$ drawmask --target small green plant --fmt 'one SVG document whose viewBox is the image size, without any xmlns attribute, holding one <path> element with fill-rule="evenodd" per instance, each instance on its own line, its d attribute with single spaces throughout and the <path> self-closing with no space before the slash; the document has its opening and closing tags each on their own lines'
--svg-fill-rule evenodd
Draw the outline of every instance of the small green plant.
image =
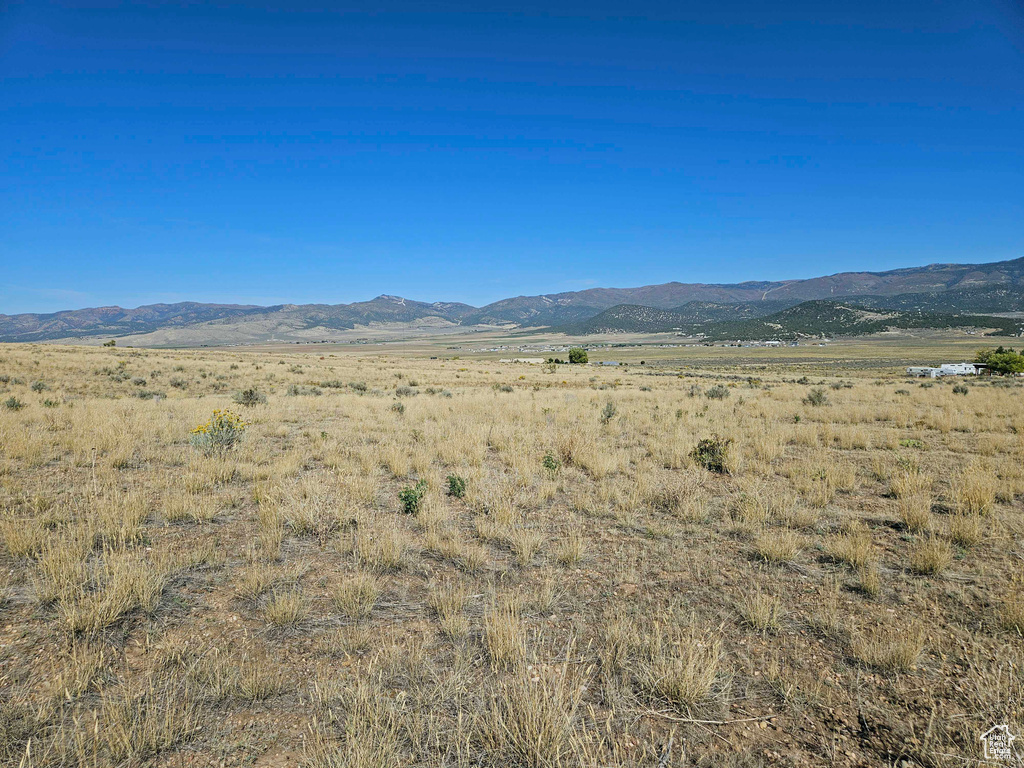
<svg viewBox="0 0 1024 768">
<path fill-rule="evenodd" d="M 717 434 L 711 437 L 700 440 L 691 454 L 696 463 L 710 471 L 719 473 L 728 474 L 728 449 L 733 441 L 729 438 L 720 438 Z"/>
<path fill-rule="evenodd" d="M 584 364 L 588 363 L 588 354 L 585 349 L 578 347 L 574 347 L 569 350 L 568 360 L 570 364 Z"/>
<path fill-rule="evenodd" d="M 617 408 L 613 402 L 609 401 L 606 404 L 601 413 L 601 420 L 603 424 L 607 424 L 614 418 L 617 413 Z"/>
<path fill-rule="evenodd" d="M 24 403 L 17 398 L 17 397 L 13 395 L 4 401 L 5 408 L 12 411 L 16 411 L 20 410 L 24 407 Z"/>
<path fill-rule="evenodd" d="M 722 400 L 730 396 L 730 391 L 726 386 L 719 384 L 708 389 L 705 393 L 706 397 L 710 399 Z"/>
<path fill-rule="evenodd" d="M 33 392 L 40 393 L 49 389 L 48 385 L 42 381 L 36 381 L 31 385 L 31 389 Z"/>
<path fill-rule="evenodd" d="M 414 486 L 405 486 L 399 493 L 399 498 L 402 504 L 403 511 L 407 514 L 413 515 L 417 514 L 420 508 L 427 489 L 427 481 L 421 480 Z"/>
<path fill-rule="evenodd" d="M 391 410 L 399 415 L 405 414 L 405 405 L 400 402 L 394 402 L 390 407 Z"/>
<path fill-rule="evenodd" d="M 899 446 L 904 447 L 918 449 L 923 449 L 925 445 L 922 440 L 914 439 L 904 439 L 899 441 Z"/>
<path fill-rule="evenodd" d="M 543 467 L 550 472 L 554 473 L 558 471 L 561 465 L 561 463 L 557 457 L 550 451 L 544 455 L 542 462 Z"/>
<path fill-rule="evenodd" d="M 952 393 L 960 395 L 967 395 L 969 391 L 968 386 L 961 384 L 957 384 L 952 387 Z"/>
<path fill-rule="evenodd" d="M 310 386 L 308 387 L 295 384 L 290 384 L 285 393 L 289 396 L 318 396 L 322 395 L 322 390 L 315 386 Z"/>
<path fill-rule="evenodd" d="M 194 428 L 190 434 L 190 441 L 191 445 L 207 454 L 212 454 L 230 449 L 243 438 L 246 425 L 239 416 L 228 411 L 215 410 L 209 421 Z"/>
<path fill-rule="evenodd" d="M 824 389 L 818 388 L 813 388 L 803 400 L 804 404 L 816 407 L 827 405 L 829 401 Z"/>
<path fill-rule="evenodd" d="M 257 388 L 254 386 L 242 390 L 234 395 L 233 399 L 235 403 L 247 407 L 251 407 L 268 402 L 266 396 L 259 392 Z"/>
<path fill-rule="evenodd" d="M 447 491 L 448 495 L 457 498 L 463 498 L 466 490 L 466 480 L 458 475 L 452 474 L 447 476 L 448 489 Z"/>
</svg>

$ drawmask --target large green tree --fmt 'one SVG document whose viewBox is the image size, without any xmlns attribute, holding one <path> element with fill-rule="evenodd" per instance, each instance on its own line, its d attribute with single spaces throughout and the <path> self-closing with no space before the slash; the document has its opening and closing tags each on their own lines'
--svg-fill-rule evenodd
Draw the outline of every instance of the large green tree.
<svg viewBox="0 0 1024 768">
<path fill-rule="evenodd" d="M 1018 353 L 1011 348 L 1005 348 L 1000 346 L 994 350 L 990 349 L 982 349 L 976 354 L 975 362 L 987 365 L 992 372 L 1002 374 L 1024 373 L 1024 354 Z"/>
<path fill-rule="evenodd" d="M 585 349 L 578 347 L 574 347 L 569 350 L 569 362 L 572 364 L 583 364 L 588 362 L 588 355 Z"/>
</svg>

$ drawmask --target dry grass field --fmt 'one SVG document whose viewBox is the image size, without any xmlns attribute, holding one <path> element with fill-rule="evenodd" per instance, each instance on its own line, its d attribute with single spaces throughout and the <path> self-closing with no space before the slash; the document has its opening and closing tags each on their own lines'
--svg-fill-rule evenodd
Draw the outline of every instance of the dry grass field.
<svg viewBox="0 0 1024 768">
<path fill-rule="evenodd" d="M 465 359 L 0 345 L 0 764 L 16 766 L 308 766 L 314 768 L 417 766 L 959 766 L 977 764 L 981 733 L 1003 722 L 1019 735 L 1024 724 L 1024 519 L 1024 391 L 1015 381 L 969 381 L 964 395 L 949 381 L 907 381 L 890 370 L 803 379 L 784 366 L 769 366 L 755 379 L 711 369 L 544 367 Z M 243 420 L 217 447 L 210 432 L 192 432 L 218 410 Z"/>
</svg>

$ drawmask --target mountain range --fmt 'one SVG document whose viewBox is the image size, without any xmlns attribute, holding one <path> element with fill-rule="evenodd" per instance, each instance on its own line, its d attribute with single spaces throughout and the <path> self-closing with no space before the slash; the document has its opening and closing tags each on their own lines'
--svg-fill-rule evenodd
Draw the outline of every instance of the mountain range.
<svg viewBox="0 0 1024 768">
<path fill-rule="evenodd" d="M 544 328 L 572 333 L 684 331 L 720 338 L 725 333 L 766 334 L 774 327 L 776 337 L 820 327 L 822 333 L 870 333 L 897 322 L 898 327 L 948 327 L 958 316 L 1024 311 L 1024 258 L 984 264 L 940 264 L 878 272 L 848 272 L 808 279 L 714 284 L 676 282 L 632 288 L 602 288 L 504 299 L 479 308 L 456 302 L 421 302 L 386 294 L 357 303 L 260 306 L 187 302 L 149 305 L 131 309 L 104 307 L 43 314 L 0 315 L 0 341 L 13 342 L 126 337 L 139 346 L 247 343 L 324 340 L 389 333 L 414 334 L 453 333 L 489 327 Z M 808 302 L 825 302 L 793 314 L 785 311 Z M 1013 323 L 993 324 L 989 318 L 984 327 L 1012 330 Z M 819 320 L 793 330 L 817 311 Z"/>
</svg>

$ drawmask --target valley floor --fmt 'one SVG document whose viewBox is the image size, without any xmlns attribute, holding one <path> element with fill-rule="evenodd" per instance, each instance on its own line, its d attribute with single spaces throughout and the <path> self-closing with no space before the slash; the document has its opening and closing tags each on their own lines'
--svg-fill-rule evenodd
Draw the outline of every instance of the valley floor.
<svg viewBox="0 0 1024 768">
<path fill-rule="evenodd" d="M 963 766 L 982 759 L 981 734 L 1002 723 L 1019 736 L 1024 725 L 1024 517 L 1024 395 L 1018 380 L 906 380 L 902 365 L 970 359 L 982 340 L 855 341 L 805 349 L 603 350 L 595 356 L 631 363 L 620 367 L 501 364 L 504 353 L 446 349 L 452 340 L 384 349 L 141 350 L 33 345 L 0 345 L 0 764 L 22 766 L 689 766 Z M 242 424 L 216 419 L 215 411 L 236 413 Z"/>
</svg>

